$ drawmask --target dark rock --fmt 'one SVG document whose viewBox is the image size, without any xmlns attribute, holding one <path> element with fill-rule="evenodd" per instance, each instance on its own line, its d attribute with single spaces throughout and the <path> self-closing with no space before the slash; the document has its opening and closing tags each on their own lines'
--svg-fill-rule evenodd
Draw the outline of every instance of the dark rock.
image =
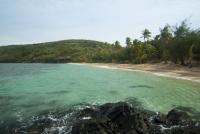
<svg viewBox="0 0 200 134">
<path fill-rule="evenodd" d="M 154 119 L 154 123 L 159 124 L 166 123 L 166 115 L 162 114 L 163 113 L 158 112 Z"/>
<path fill-rule="evenodd" d="M 87 108 L 79 112 L 78 119 L 72 128 L 72 134 L 200 134 L 200 123 L 189 120 L 189 116 L 186 111 L 182 108 L 180 109 L 176 108 L 170 111 L 167 116 L 161 113 L 157 113 L 154 117 L 152 122 L 149 120 L 155 113 L 150 112 L 143 110 L 135 108 L 135 107 L 123 102 L 117 103 L 108 103 L 95 108 L 96 109 Z M 82 117 L 92 117 L 88 119 L 83 119 Z"/>
<path fill-rule="evenodd" d="M 105 104 L 101 106 L 100 105 L 99 112 L 97 109 L 95 114 L 93 110 L 86 109 L 82 112 L 80 113 L 85 113 L 86 116 L 94 117 L 92 119 L 88 120 L 82 120 L 77 123 L 73 126 L 72 130 L 72 134 L 80 134 L 78 133 L 87 134 L 94 134 L 92 133 L 103 134 L 117 133 L 124 134 L 146 134 L 148 128 L 146 116 L 144 114 L 136 112 L 133 107 L 126 103 L 120 102 L 115 104 L 111 103 Z M 101 115 L 100 117 L 99 115 L 100 113 Z M 97 115 L 99 116 L 95 116 L 95 115 Z"/>
<path fill-rule="evenodd" d="M 140 113 L 135 112 L 134 108 L 130 107 L 131 106 L 126 103 L 121 102 L 113 105 L 107 112 L 107 117 L 111 119 L 112 123 L 116 125 L 118 127 L 116 128 L 119 132 L 123 133 L 135 130 L 135 131 L 140 133 L 144 133 L 147 129 L 146 123 L 144 121 L 144 115 L 143 115 Z"/>
<path fill-rule="evenodd" d="M 96 118 L 100 118 L 100 116 L 101 116 L 99 111 L 97 109 L 87 108 L 85 109 L 84 109 L 79 112 L 79 116 L 80 118 L 87 117 Z"/>
<path fill-rule="evenodd" d="M 178 127 L 170 130 L 170 134 L 200 134 L 200 127 L 193 125 L 189 125 L 182 127 Z"/>
<path fill-rule="evenodd" d="M 72 131 L 71 133 L 74 134 L 113 134 L 114 132 L 113 126 L 112 125 L 108 119 L 104 118 L 103 119 L 99 119 L 97 120 L 93 119 L 89 120 L 83 120 L 79 122 L 75 125 L 73 126 Z"/>
<path fill-rule="evenodd" d="M 30 126 L 27 128 L 27 132 L 33 134 L 41 133 L 45 130 L 43 129 L 50 127 L 52 121 L 48 118 L 43 118 L 45 119 L 40 119 L 36 121 Z"/>
<path fill-rule="evenodd" d="M 45 111 L 31 119 L 29 118 L 21 122 L 17 122 L 12 124 L 7 127 L 7 123 L 0 122 L 0 133 L 5 134 L 11 134 L 9 133 L 17 134 L 28 133 L 32 134 L 45 133 L 56 134 L 61 132 L 60 127 L 62 126 L 62 133 L 68 133 L 71 131 L 72 134 L 200 134 L 200 122 L 197 120 L 191 120 L 190 117 L 192 113 L 196 115 L 192 117 L 196 117 L 197 114 L 190 108 L 178 107 L 170 111 L 167 116 L 161 113 L 150 112 L 143 109 L 139 109 L 137 105 L 121 102 L 117 103 L 109 103 L 99 106 L 91 106 L 91 108 L 86 108 L 82 110 L 75 111 L 74 108 L 66 110 L 65 109 L 61 110 L 61 109 L 51 112 Z"/>
<path fill-rule="evenodd" d="M 172 110 L 168 112 L 167 117 L 167 121 L 173 125 L 178 125 L 183 123 L 187 121 L 190 117 L 187 113 L 188 112 L 183 111 L 179 109 L 175 109 L 177 108 L 173 109 Z"/>
</svg>

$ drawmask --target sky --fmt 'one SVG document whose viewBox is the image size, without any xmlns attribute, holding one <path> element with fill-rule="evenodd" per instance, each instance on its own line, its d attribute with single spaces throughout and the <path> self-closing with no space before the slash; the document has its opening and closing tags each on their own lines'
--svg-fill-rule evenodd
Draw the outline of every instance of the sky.
<svg viewBox="0 0 200 134">
<path fill-rule="evenodd" d="M 200 28 L 200 13 L 199 9 L 200 5 L 200 0 L 0 0 L 0 45 L 20 44 L 35 43 L 71 39 L 87 39 L 113 43 L 118 39 L 123 45 L 126 37 L 136 38 L 140 39 L 142 30 L 146 28 L 150 30 L 153 36 L 159 33 L 159 29 L 167 24 L 173 25 L 173 26 L 178 24 L 185 19 L 189 19 L 189 26 L 193 28 L 193 29 Z"/>
</svg>

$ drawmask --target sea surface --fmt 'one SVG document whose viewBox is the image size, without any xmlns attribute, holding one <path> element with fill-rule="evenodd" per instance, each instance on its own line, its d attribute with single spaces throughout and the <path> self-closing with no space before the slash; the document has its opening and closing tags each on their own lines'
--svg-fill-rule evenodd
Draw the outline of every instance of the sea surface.
<svg viewBox="0 0 200 134">
<path fill-rule="evenodd" d="M 42 113 L 49 113 L 49 118 L 54 119 L 50 116 L 52 111 L 56 111 L 73 108 L 71 107 L 81 108 L 81 106 L 92 105 L 98 105 L 110 102 L 126 101 L 132 98 L 140 102 L 143 108 L 153 111 L 158 111 L 166 113 L 174 107 L 189 107 L 197 111 L 200 111 L 200 83 L 190 81 L 164 77 L 142 72 L 122 70 L 118 69 L 107 69 L 74 64 L 0 64 L 0 126 L 6 127 L 5 126 L 10 123 L 23 121 L 30 118 L 33 119 Z M 67 118 L 68 114 L 62 117 Z"/>
</svg>

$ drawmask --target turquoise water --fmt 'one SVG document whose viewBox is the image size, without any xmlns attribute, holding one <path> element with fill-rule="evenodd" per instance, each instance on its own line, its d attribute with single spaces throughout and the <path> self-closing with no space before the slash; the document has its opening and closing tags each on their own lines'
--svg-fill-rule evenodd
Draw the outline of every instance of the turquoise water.
<svg viewBox="0 0 200 134">
<path fill-rule="evenodd" d="M 192 107 L 199 111 L 200 111 L 200 83 L 163 77 L 158 76 L 146 73 L 112 69 L 108 69 L 85 66 L 70 64 L 0 64 L 0 117 L 1 121 L 6 120 L 19 120 L 22 118 L 33 116 L 43 111 L 62 108 L 67 108 L 73 105 L 78 105 L 82 103 L 101 104 L 108 102 L 114 102 L 126 100 L 128 98 L 135 98 L 142 104 L 144 108 L 154 111 L 168 112 L 168 111 L 177 106 Z"/>
</svg>

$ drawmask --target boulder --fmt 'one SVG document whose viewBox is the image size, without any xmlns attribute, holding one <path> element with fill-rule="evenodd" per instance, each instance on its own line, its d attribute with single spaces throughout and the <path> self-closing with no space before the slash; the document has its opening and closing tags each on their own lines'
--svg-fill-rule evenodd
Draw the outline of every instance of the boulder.
<svg viewBox="0 0 200 134">
<path fill-rule="evenodd" d="M 72 134 L 79 134 L 80 132 L 83 134 L 94 134 L 92 133 L 99 134 L 108 134 L 112 133 L 131 134 L 146 134 L 148 129 L 147 120 L 144 114 L 136 112 L 133 107 L 126 103 L 120 102 L 118 103 L 111 103 L 105 104 L 99 107 L 99 110 L 92 110 L 86 109 L 79 113 L 84 113 L 86 116 L 90 116 L 92 118 L 88 120 L 80 120 L 73 126 L 72 130 Z M 82 114 L 80 115 L 83 116 Z"/>
<path fill-rule="evenodd" d="M 175 109 L 177 108 L 173 109 L 172 110 L 168 112 L 167 116 L 167 120 L 170 124 L 174 125 L 178 125 L 183 123 L 187 121 L 190 117 L 187 113 L 188 112 L 183 111 L 179 109 Z"/>
<path fill-rule="evenodd" d="M 154 119 L 154 123 L 159 124 L 167 123 L 166 122 L 166 115 L 165 115 L 162 113 L 158 112 L 155 117 Z"/>
</svg>

